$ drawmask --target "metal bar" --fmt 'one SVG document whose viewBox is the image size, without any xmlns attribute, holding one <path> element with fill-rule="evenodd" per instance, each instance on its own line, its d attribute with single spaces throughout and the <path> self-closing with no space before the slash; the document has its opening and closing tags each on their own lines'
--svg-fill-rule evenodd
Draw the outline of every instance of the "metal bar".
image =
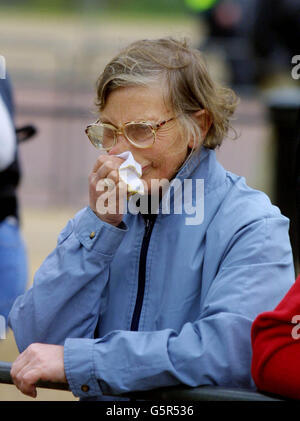
<svg viewBox="0 0 300 421">
<path fill-rule="evenodd" d="M 10 372 L 12 364 L 8 362 L 0 361 L 0 383 L 9 384 L 13 384 L 12 377 L 11 379 Z M 70 391 L 69 386 L 67 383 L 57 383 L 45 381 L 38 381 L 36 385 L 37 387 L 49 389 L 54 389 Z"/>
<path fill-rule="evenodd" d="M 179 387 L 162 388 L 143 392 L 135 392 L 122 395 L 122 397 L 127 397 L 133 400 L 143 400 L 172 401 L 281 401 L 286 399 L 280 397 L 256 392 L 256 391 L 249 390 L 209 386 L 205 386 L 193 388 L 181 386 Z M 13 384 L 10 373 L 12 363 L 0 361 L 0 383 L 9 384 Z M 35 386 L 42 388 L 70 391 L 68 383 L 54 383 L 46 381 L 39 381 Z"/>
<path fill-rule="evenodd" d="M 134 400 L 148 400 L 171 401 L 282 401 L 286 399 L 279 396 L 261 393 L 248 389 L 229 388 L 214 386 L 202 386 L 194 388 L 185 387 L 184 385 L 179 387 L 174 387 L 152 390 L 145 392 L 136 392 L 125 395 Z"/>
</svg>

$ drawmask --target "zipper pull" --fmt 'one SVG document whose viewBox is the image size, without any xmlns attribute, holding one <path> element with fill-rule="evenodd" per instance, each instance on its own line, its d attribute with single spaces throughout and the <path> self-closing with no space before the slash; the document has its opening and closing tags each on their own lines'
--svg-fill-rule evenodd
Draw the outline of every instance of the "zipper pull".
<svg viewBox="0 0 300 421">
<path fill-rule="evenodd" d="M 150 219 L 147 218 L 145 221 L 145 234 L 146 236 L 149 232 L 150 228 Z"/>
</svg>

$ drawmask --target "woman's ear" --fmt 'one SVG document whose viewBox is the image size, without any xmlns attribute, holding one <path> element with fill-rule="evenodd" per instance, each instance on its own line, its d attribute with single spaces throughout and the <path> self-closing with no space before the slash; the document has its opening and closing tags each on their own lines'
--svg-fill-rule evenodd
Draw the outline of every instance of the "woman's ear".
<svg viewBox="0 0 300 421">
<path fill-rule="evenodd" d="M 210 115 L 208 111 L 203 109 L 195 112 L 192 114 L 193 118 L 197 121 L 201 131 L 201 140 L 203 144 L 203 142 L 211 126 L 212 122 L 211 116 Z M 194 140 L 191 140 L 189 146 L 190 147 L 192 148 L 194 144 Z"/>
</svg>

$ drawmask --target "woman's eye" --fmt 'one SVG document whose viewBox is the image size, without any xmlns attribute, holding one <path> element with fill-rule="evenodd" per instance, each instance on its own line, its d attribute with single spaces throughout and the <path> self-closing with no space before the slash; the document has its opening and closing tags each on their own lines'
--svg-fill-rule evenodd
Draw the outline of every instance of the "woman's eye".
<svg viewBox="0 0 300 421">
<path fill-rule="evenodd" d="M 108 139 L 109 138 L 114 138 L 114 131 L 112 129 L 106 128 L 105 128 L 103 132 L 103 137 Z"/>
</svg>

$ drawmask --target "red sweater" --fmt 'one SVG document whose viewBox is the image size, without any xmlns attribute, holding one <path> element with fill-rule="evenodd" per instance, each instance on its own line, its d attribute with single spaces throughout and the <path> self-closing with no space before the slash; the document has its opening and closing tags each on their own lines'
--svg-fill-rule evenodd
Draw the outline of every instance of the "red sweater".
<svg viewBox="0 0 300 421">
<path fill-rule="evenodd" d="M 253 352 L 252 367 L 252 376 L 258 388 L 263 391 L 279 394 L 283 396 L 295 399 L 300 399 L 300 277 L 299 275 L 294 284 L 276 308 L 272 311 L 262 313 L 257 317 L 253 323 L 251 332 Z"/>
</svg>

